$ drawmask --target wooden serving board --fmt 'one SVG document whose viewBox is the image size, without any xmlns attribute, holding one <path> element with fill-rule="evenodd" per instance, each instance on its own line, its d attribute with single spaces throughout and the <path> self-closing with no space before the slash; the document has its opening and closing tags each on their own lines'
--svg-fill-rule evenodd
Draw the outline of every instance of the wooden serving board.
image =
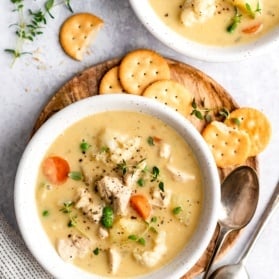
<svg viewBox="0 0 279 279">
<path fill-rule="evenodd" d="M 120 62 L 119 57 L 93 66 L 76 75 L 62 86 L 47 103 L 41 112 L 34 126 L 32 134 L 53 114 L 67 106 L 81 99 L 98 94 L 99 83 L 104 74 L 111 68 Z M 167 59 L 171 70 L 171 78 L 183 84 L 193 95 L 197 104 L 203 103 L 206 108 L 226 108 L 230 111 L 239 107 L 227 91 L 210 77 L 197 69 L 189 65 L 173 60 Z M 218 228 L 216 230 L 209 245 L 201 258 L 189 272 L 182 277 L 184 279 L 190 279 L 203 272 L 211 254 L 217 238 Z M 221 258 L 227 250 L 231 248 L 242 231 L 237 231 L 230 234 L 228 238 L 225 242 L 217 258 Z M 194 116 L 189 116 L 189 119 L 200 133 L 206 125 L 205 121 L 201 121 Z M 257 171 L 258 169 L 258 161 L 256 157 L 250 157 L 245 164 L 251 166 Z M 219 168 L 219 172 L 221 181 L 234 168 Z"/>
</svg>

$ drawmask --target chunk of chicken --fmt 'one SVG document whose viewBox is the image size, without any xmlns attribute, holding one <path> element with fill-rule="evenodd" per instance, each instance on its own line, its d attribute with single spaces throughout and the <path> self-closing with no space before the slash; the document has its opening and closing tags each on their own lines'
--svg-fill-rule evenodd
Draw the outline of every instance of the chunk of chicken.
<svg viewBox="0 0 279 279">
<path fill-rule="evenodd" d="M 206 22 L 205 21 L 214 15 L 216 9 L 216 5 L 215 0 L 186 0 L 183 5 L 181 14 L 180 15 L 182 22 L 185 26 L 192 26 L 193 24 Z"/>
<path fill-rule="evenodd" d="M 114 211 L 117 215 L 126 216 L 130 197 L 132 192 L 131 188 L 122 184 L 122 183 L 119 179 L 115 177 L 106 176 L 97 182 L 97 187 L 100 197 L 102 198 L 108 203 L 112 202 Z"/>
<path fill-rule="evenodd" d="M 109 148 L 110 154 L 110 158 L 113 162 L 118 164 L 122 162 L 123 160 L 126 161 L 130 160 L 139 148 L 141 143 L 141 139 L 139 136 L 135 137 L 132 138 L 127 135 L 123 134 L 120 134 L 120 133 L 110 129 L 105 129 L 100 136 L 100 141 L 99 143 L 101 147 L 105 146 Z"/>
<path fill-rule="evenodd" d="M 84 214 L 91 220 L 96 223 L 99 222 L 102 216 L 102 212 L 103 206 L 102 204 L 94 203 L 93 204 L 93 200 L 92 196 L 86 188 L 79 188 L 78 191 L 78 198 L 76 204 L 75 202 L 75 206 L 77 209 L 81 209 Z"/>
<path fill-rule="evenodd" d="M 118 270 L 121 262 L 121 256 L 119 252 L 114 248 L 110 248 L 108 251 L 109 260 L 110 272 L 115 275 Z"/>
<path fill-rule="evenodd" d="M 160 156 L 162 158 L 168 159 L 170 157 L 171 153 L 171 147 L 168 143 L 164 142 L 160 143 L 159 157 Z"/>
<path fill-rule="evenodd" d="M 101 226 L 100 225 L 98 232 L 99 236 L 101 239 L 105 239 L 108 238 L 109 234 L 108 230 L 105 228 Z"/>
<path fill-rule="evenodd" d="M 143 265 L 147 266 L 148 267 L 152 267 L 157 264 L 167 251 L 166 240 L 166 232 L 164 231 L 160 231 L 157 236 L 155 240 L 155 244 L 152 250 L 148 251 L 140 252 L 136 249 L 133 254 L 136 260 Z"/>
<path fill-rule="evenodd" d="M 129 172 L 124 175 L 123 179 L 126 186 L 130 187 L 137 182 L 140 177 L 141 172 L 144 170 L 147 164 L 146 160 L 144 160 L 137 164 L 136 168 L 133 172 Z"/>
<path fill-rule="evenodd" d="M 178 169 L 175 167 L 169 164 L 166 166 L 167 170 L 171 173 L 173 179 L 178 182 L 186 182 L 190 180 L 195 180 L 195 176 L 191 174 L 190 174 Z"/>
<path fill-rule="evenodd" d="M 171 199 L 171 194 L 172 194 L 171 190 L 168 189 L 164 191 L 164 192 L 158 189 L 154 188 L 153 188 L 151 193 L 152 201 L 151 200 L 152 205 L 158 207 L 163 208 L 167 208 L 170 203 Z"/>
<path fill-rule="evenodd" d="M 63 239 L 59 239 L 57 243 L 57 249 L 58 253 L 63 260 L 67 262 L 72 262 L 76 257 L 81 258 L 85 257 L 85 256 L 89 251 L 91 247 L 91 241 L 88 239 L 84 237 L 77 235 L 73 235 L 69 238 Z"/>
</svg>

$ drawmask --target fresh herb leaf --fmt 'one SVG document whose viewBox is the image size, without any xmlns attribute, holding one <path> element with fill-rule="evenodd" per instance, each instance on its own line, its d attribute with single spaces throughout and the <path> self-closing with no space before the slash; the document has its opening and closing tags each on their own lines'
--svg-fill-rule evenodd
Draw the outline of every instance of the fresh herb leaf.
<svg viewBox="0 0 279 279">
<path fill-rule="evenodd" d="M 193 115 L 197 118 L 201 120 L 205 119 L 204 118 L 203 113 L 202 115 L 201 111 L 195 109 L 195 111 L 194 109 L 191 113 L 191 115 Z"/>
<path fill-rule="evenodd" d="M 261 10 L 259 1 L 258 0 L 256 8 L 254 11 L 249 3 L 245 3 L 245 7 L 247 12 L 250 17 L 254 19 L 256 17 L 256 13 L 261 13 Z"/>
<path fill-rule="evenodd" d="M 231 121 L 238 126 L 242 125 L 241 124 L 241 120 L 238 118 L 231 118 Z"/>
<path fill-rule="evenodd" d="M 117 169 L 121 170 L 121 171 L 124 176 L 127 172 L 128 168 L 127 164 L 125 160 L 123 160 L 122 163 L 117 164 Z"/>
<path fill-rule="evenodd" d="M 76 181 L 79 181 L 83 179 L 82 173 L 77 171 L 73 171 L 68 173 L 68 177 Z"/>
<path fill-rule="evenodd" d="M 48 210 L 43 210 L 42 215 L 44 217 L 50 216 L 49 215 L 49 211 Z"/>
<path fill-rule="evenodd" d="M 54 0 L 49 0 L 45 2 L 45 8 L 47 12 L 51 18 L 55 18 L 54 17 L 51 13 L 50 11 L 52 8 L 54 4 Z"/>
<path fill-rule="evenodd" d="M 99 255 L 100 250 L 99 249 L 98 247 L 94 249 L 93 252 L 94 255 Z"/>
<path fill-rule="evenodd" d="M 145 239 L 142 237 L 140 237 L 137 241 L 138 243 L 144 246 L 146 243 Z"/>
<path fill-rule="evenodd" d="M 218 114 L 226 119 L 228 119 L 230 115 L 230 112 L 227 110 L 229 109 L 223 108 L 218 112 Z"/>
<path fill-rule="evenodd" d="M 196 102 L 195 98 L 193 98 L 191 105 L 193 109 L 191 113 L 191 114 L 200 120 L 206 120 L 208 123 L 208 121 L 210 122 L 211 120 L 209 121 L 209 114 L 210 110 L 206 108 L 200 108 L 199 108 L 197 103 Z M 204 107 L 204 100 L 202 100 L 201 103 L 203 107 Z"/>
<path fill-rule="evenodd" d="M 227 27 L 227 32 L 229 33 L 233 33 L 236 29 L 241 21 L 241 16 L 243 16 L 239 13 L 237 8 L 235 6 L 235 14 L 231 20 L 231 24 Z"/>
<path fill-rule="evenodd" d="M 154 146 L 154 141 L 153 137 L 149 136 L 147 139 L 147 141 L 150 146 Z"/>
<path fill-rule="evenodd" d="M 161 180 L 158 185 L 159 189 L 163 192 L 165 191 L 164 188 L 164 184 Z"/>
<path fill-rule="evenodd" d="M 69 11 L 72 13 L 74 12 L 72 8 L 70 2 L 72 1 L 70 0 L 64 0 L 64 2 Z"/>
<path fill-rule="evenodd" d="M 130 235 L 129 234 L 128 239 L 135 241 L 137 240 L 137 236 L 135 235 Z"/>
<path fill-rule="evenodd" d="M 68 227 L 77 227 L 77 216 L 75 216 L 69 215 L 70 219 L 70 221 L 68 223 Z"/>
<path fill-rule="evenodd" d="M 155 216 L 153 216 L 150 221 L 152 223 L 156 223 L 157 221 L 157 217 Z"/>
<path fill-rule="evenodd" d="M 63 205 L 63 207 L 59 210 L 62 212 L 67 214 L 72 212 L 72 207 L 74 203 L 71 201 L 66 201 L 68 202 L 64 202 Z"/>
<path fill-rule="evenodd" d="M 160 173 L 160 171 L 158 167 L 156 166 L 154 166 L 152 170 L 152 180 L 150 181 L 155 181 L 158 177 Z"/>
<path fill-rule="evenodd" d="M 175 215 L 179 214 L 182 210 L 182 207 L 180 206 L 173 208 L 172 213 L 173 211 L 174 216 Z"/>
<path fill-rule="evenodd" d="M 143 187 L 145 183 L 144 179 L 142 178 L 138 179 L 137 182 L 138 186 Z"/>
<path fill-rule="evenodd" d="M 143 245 L 145 245 L 146 242 L 144 238 L 142 237 L 140 237 L 136 235 L 132 234 L 133 235 L 129 235 L 128 238 L 130 240 L 135 241 L 140 244 Z"/>
</svg>

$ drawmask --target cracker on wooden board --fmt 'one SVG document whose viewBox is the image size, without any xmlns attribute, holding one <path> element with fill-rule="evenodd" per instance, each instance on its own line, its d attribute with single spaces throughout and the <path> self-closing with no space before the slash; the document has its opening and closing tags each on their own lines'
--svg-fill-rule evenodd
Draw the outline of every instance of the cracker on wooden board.
<svg viewBox="0 0 279 279">
<path fill-rule="evenodd" d="M 268 144 L 271 138 L 271 125 L 268 119 L 263 113 L 258 110 L 253 108 L 244 107 L 235 110 L 230 113 L 230 117 L 225 121 L 226 125 L 245 132 L 249 135 L 251 143 L 251 147 L 250 151 L 249 156 L 255 156 L 259 154 Z"/>
<path fill-rule="evenodd" d="M 212 152 L 216 163 L 218 167 L 224 168 L 238 165 L 244 163 L 248 157 L 250 153 L 251 144 L 250 139 L 247 133 L 230 127 L 223 123 L 218 121 L 213 121 L 205 127 L 202 133 L 203 138 L 204 138 Z"/>
<path fill-rule="evenodd" d="M 118 72 L 119 68 L 120 67 L 117 66 L 113 67 L 105 73 L 100 82 L 99 90 L 99 94 L 115 93 L 119 93 L 124 92 L 124 90 L 120 82 Z"/>
<path fill-rule="evenodd" d="M 192 94 L 181 84 L 173 80 L 160 80 L 153 83 L 147 87 L 144 91 L 142 95 L 145 97 L 153 98 L 171 107 L 185 116 L 189 116 L 191 108 Z"/>
<path fill-rule="evenodd" d="M 169 66 L 167 62 L 162 56 L 155 52 L 151 50 L 143 49 L 137 49 L 126 54 L 122 60 L 119 67 L 119 75 L 120 81 L 125 91 L 132 94 L 141 95 L 142 93 L 148 85 L 158 80 L 165 79 L 170 79 L 170 71 Z"/>
<path fill-rule="evenodd" d="M 77 60 L 82 60 L 84 52 L 93 40 L 99 30 L 103 24 L 103 20 L 95 15 L 88 13 L 78 13 L 71 16 L 65 20 L 60 29 L 59 37 L 60 43 L 66 54 L 73 58 Z"/>
</svg>

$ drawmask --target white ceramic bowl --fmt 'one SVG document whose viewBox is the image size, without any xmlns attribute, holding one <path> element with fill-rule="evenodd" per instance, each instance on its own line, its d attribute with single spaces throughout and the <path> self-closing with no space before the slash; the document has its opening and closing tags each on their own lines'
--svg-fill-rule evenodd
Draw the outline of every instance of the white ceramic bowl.
<svg viewBox="0 0 279 279">
<path fill-rule="evenodd" d="M 227 47 L 216 47 L 197 43 L 188 39 L 177 33 L 165 25 L 154 12 L 148 0 L 129 0 L 132 7 L 135 13 L 140 20 L 151 33 L 164 44 L 176 51 L 186 56 L 209 62 L 225 62 L 241 60 L 256 55 L 260 55 L 265 53 L 272 48 L 279 45 L 279 26 L 267 34 L 256 41 L 242 45 Z"/>
<path fill-rule="evenodd" d="M 182 116 L 166 106 L 154 100 L 138 96 L 125 94 L 114 94 L 95 96 L 82 100 L 67 107 L 54 115 L 41 127 L 28 144 L 20 161 L 16 177 L 14 197 L 16 216 L 21 233 L 26 244 L 29 249 L 41 265 L 52 274 L 56 278 L 68 278 L 91 279 L 100 278 L 99 276 L 90 274 L 85 272 L 71 264 L 64 262 L 58 255 L 48 238 L 42 227 L 37 210 L 35 198 L 35 191 L 39 166 L 44 156 L 46 151 L 57 137 L 62 132 L 74 123 L 87 116 L 106 111 L 117 110 L 124 110 L 135 111 L 153 115 L 157 117 L 170 125 L 180 133 L 185 139 L 192 149 L 197 159 L 202 172 L 204 185 L 204 205 L 200 222 L 196 231 L 190 242 L 185 248 L 182 253 L 175 258 L 172 262 L 156 272 L 147 276 L 141 277 L 146 279 L 161 278 L 178 278 L 193 266 L 203 253 L 208 245 L 216 227 L 220 194 L 220 188 L 218 172 L 210 151 L 200 135 L 191 123 Z"/>
</svg>

